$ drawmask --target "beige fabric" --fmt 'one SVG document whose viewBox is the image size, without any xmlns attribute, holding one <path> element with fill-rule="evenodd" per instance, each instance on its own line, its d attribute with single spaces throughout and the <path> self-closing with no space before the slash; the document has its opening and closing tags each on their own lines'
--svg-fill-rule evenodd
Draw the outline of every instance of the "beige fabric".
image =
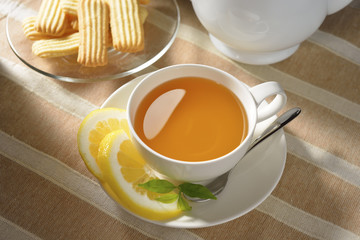
<svg viewBox="0 0 360 240">
<path fill-rule="evenodd" d="M 96 83 L 82 84 L 66 83 L 42 76 L 26 67 L 12 52 L 6 40 L 5 27 L 7 13 L 21 7 L 24 12 L 32 8 L 28 1 L 6 0 L 0 2 L 0 47 L 0 239 L 360 239 L 360 23 L 360 1 L 356 0 L 343 10 L 327 17 L 318 31 L 300 46 L 299 50 L 290 58 L 280 63 L 263 66 L 255 66 L 237 63 L 224 57 L 212 46 L 204 29 L 196 18 L 189 0 L 179 0 L 182 20 L 178 36 L 169 51 L 151 67 L 135 75 L 120 79 Z M 179 229 L 165 228 L 145 222 L 127 213 L 110 200 L 86 168 L 78 153 L 76 142 L 76 133 L 83 117 L 100 106 L 111 93 L 131 79 L 155 69 L 179 63 L 199 63 L 214 66 L 229 72 L 251 86 L 266 81 L 277 80 L 285 89 L 288 96 L 287 109 L 297 106 L 301 107 L 303 113 L 285 128 L 288 151 L 285 169 L 279 184 L 268 198 L 259 206 L 249 213 L 232 221 L 213 227 L 198 229 Z"/>
</svg>

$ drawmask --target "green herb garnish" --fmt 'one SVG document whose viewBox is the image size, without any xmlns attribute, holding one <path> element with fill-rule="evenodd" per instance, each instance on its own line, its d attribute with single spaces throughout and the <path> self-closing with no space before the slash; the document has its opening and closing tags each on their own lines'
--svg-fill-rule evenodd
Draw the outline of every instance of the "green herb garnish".
<svg viewBox="0 0 360 240">
<path fill-rule="evenodd" d="M 178 208 L 184 211 L 190 211 L 192 208 L 183 196 L 184 194 L 190 197 L 195 197 L 203 199 L 217 199 L 212 193 L 209 189 L 204 186 L 199 184 L 195 184 L 186 182 L 176 186 L 172 183 L 166 180 L 160 179 L 154 179 L 139 185 L 147 190 L 152 192 L 165 194 L 155 199 L 158 201 L 165 203 L 170 203 L 174 202 L 178 199 Z M 170 193 L 170 192 L 175 190 L 175 193 Z"/>
</svg>

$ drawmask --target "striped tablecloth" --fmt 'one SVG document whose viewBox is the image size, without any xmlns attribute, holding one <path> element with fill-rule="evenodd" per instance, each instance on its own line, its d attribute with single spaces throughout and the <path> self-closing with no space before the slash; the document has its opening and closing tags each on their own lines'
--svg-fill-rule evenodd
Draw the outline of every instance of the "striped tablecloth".
<svg viewBox="0 0 360 240">
<path fill-rule="evenodd" d="M 82 84 L 68 83 L 42 76 L 25 66 L 13 53 L 8 44 L 5 33 L 6 15 L 16 8 L 31 8 L 27 0 L 0 0 L 0 7 L 0 120 L 0 239 L 331 239 L 360 239 L 360 1 L 356 0 L 344 9 L 326 18 L 320 29 L 301 45 L 298 51 L 287 60 L 272 65 L 256 66 L 237 63 L 222 56 L 210 43 L 207 33 L 196 18 L 189 0 L 179 0 L 181 15 L 181 24 L 176 40 L 170 49 L 159 61 L 140 73 L 120 79 L 95 83 Z M 288 95 L 287 109 L 298 106 L 302 109 L 302 114 L 285 128 L 287 147 L 287 157 L 284 172 L 278 185 L 266 200 L 249 213 L 234 220 L 212 227 L 193 229 L 168 228 L 145 222 L 127 213 L 116 205 L 104 192 L 85 166 L 78 153 L 76 138 L 78 128 L 84 116 L 101 105 L 115 90 L 136 77 L 159 68 L 180 63 L 200 63 L 223 69 L 251 86 L 267 81 L 279 81 Z"/>
</svg>

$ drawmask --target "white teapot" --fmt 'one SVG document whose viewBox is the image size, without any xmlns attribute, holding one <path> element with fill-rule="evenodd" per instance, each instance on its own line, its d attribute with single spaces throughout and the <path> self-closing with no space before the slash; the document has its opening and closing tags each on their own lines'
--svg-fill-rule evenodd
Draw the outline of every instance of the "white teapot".
<svg viewBox="0 0 360 240">
<path fill-rule="evenodd" d="M 250 64 L 271 64 L 285 59 L 292 55 L 298 48 L 301 42 L 305 40 L 316 31 L 324 20 L 326 16 L 340 10 L 350 3 L 352 0 L 245 0 L 192 0 L 192 5 L 199 20 L 209 33 L 210 39 L 217 49 L 225 55 L 237 61 Z"/>
</svg>

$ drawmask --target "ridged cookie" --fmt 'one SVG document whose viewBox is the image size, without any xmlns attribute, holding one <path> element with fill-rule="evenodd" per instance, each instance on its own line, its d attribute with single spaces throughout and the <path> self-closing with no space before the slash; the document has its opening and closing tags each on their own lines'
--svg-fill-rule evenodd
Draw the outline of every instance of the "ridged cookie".
<svg viewBox="0 0 360 240">
<path fill-rule="evenodd" d="M 110 22 L 112 38 L 113 46 L 116 50 L 123 52 L 137 52 L 143 50 L 144 46 L 144 32 L 142 23 L 140 18 L 139 11 L 139 5 L 137 0 L 107 0 L 110 8 Z"/>
<path fill-rule="evenodd" d="M 35 41 L 32 46 L 32 50 L 34 54 L 40 57 L 45 58 L 58 57 L 75 54 L 78 52 L 79 45 L 80 39 L 80 33 L 76 32 L 65 37 L 42 40 Z"/>
<path fill-rule="evenodd" d="M 36 17 L 28 17 L 23 21 L 23 25 L 22 25 L 24 33 L 27 38 L 31 40 L 35 40 L 48 39 L 53 38 L 60 37 L 62 36 L 54 36 L 50 34 L 39 32 L 36 30 L 35 25 L 36 21 Z M 73 26 L 68 26 L 65 30 L 64 35 L 68 35 L 78 30 L 75 29 L 71 27 Z"/>
<path fill-rule="evenodd" d="M 60 0 L 60 6 L 64 12 L 64 13 L 69 14 L 75 16 L 77 16 L 77 12 L 78 8 L 79 0 Z"/>
<path fill-rule="evenodd" d="M 108 5 L 104 2 L 100 0 L 80 0 L 78 11 L 79 28 L 80 38 L 80 43 L 79 48 L 78 57 L 77 61 L 85 66 L 93 67 L 106 65 L 108 61 L 107 56 L 107 48 L 109 25 L 109 12 Z"/>
<path fill-rule="evenodd" d="M 48 34 L 49 35 L 59 36 L 63 35 L 67 27 L 67 21 L 65 13 L 62 10 L 60 6 L 60 0 L 42 0 L 37 18 L 35 25 L 35 27 L 36 31 Z"/>
</svg>

